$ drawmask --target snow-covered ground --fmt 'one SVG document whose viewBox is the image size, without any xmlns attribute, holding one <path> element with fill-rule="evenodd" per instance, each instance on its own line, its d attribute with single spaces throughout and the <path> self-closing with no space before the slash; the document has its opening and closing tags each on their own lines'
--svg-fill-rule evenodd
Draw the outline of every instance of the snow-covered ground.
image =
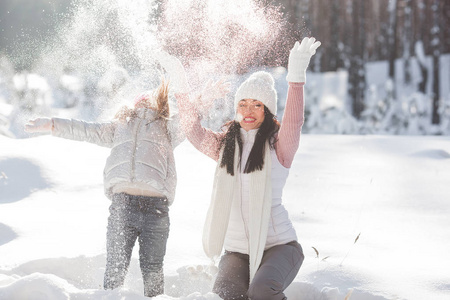
<svg viewBox="0 0 450 300">
<path fill-rule="evenodd" d="M 344 299 L 360 300 L 415 299 L 450 299 L 450 238 L 450 138 L 434 136 L 353 136 L 304 134 L 284 192 L 284 201 L 296 229 L 306 257 L 298 276 L 286 292 L 289 300 Z M 105 258 L 105 241 L 109 202 L 103 194 L 102 171 L 109 150 L 90 144 L 43 136 L 26 139 L 13 139 L 0 135 L 0 299 L 144 299 L 136 252 L 124 288 L 105 292 L 102 287 Z M 210 291 L 216 269 L 202 252 L 201 234 L 212 185 L 214 162 L 196 151 L 187 141 L 175 149 L 179 179 L 176 198 L 171 210 L 171 230 L 165 262 L 166 293 L 153 299 L 220 299 Z"/>
</svg>

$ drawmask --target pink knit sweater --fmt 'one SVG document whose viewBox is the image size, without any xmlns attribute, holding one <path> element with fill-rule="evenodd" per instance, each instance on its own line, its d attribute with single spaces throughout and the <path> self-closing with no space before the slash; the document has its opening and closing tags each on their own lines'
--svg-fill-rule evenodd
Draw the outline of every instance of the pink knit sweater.
<svg viewBox="0 0 450 300">
<path fill-rule="evenodd" d="M 304 83 L 294 83 L 290 82 L 289 84 L 285 109 L 275 147 L 278 160 L 285 168 L 290 168 L 299 145 L 302 126 L 304 122 L 304 104 L 303 89 Z M 200 151 L 216 161 L 219 159 L 220 143 L 225 134 L 224 132 L 219 133 L 203 127 L 200 122 L 201 121 L 194 103 L 190 102 L 189 98 L 187 94 L 177 94 L 176 97 L 181 121 L 181 125 L 189 141 Z"/>
</svg>

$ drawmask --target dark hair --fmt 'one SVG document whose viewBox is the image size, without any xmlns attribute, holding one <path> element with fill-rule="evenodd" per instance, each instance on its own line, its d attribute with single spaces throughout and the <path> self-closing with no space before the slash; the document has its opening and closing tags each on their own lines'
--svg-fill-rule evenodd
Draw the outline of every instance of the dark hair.
<svg viewBox="0 0 450 300">
<path fill-rule="evenodd" d="M 275 137 L 280 127 L 280 123 L 276 120 L 276 116 L 272 114 L 266 106 L 264 106 L 264 113 L 265 117 L 256 134 L 255 141 L 244 169 L 244 173 L 250 173 L 257 170 L 262 170 L 264 163 L 264 157 L 266 141 L 269 141 L 269 146 L 272 150 L 276 141 Z M 229 128 L 221 142 L 221 148 L 224 148 L 221 162 L 220 163 L 220 167 L 226 167 L 228 173 L 233 176 L 234 174 L 234 158 L 236 139 L 239 147 L 239 159 L 238 166 L 240 165 L 242 153 L 242 140 L 240 134 L 240 124 L 236 121 L 230 121 L 223 126 Z"/>
</svg>

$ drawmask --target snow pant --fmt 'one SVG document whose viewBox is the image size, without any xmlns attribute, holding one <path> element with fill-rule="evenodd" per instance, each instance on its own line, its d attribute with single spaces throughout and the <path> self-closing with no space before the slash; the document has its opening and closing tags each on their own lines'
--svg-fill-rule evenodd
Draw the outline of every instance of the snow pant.
<svg viewBox="0 0 450 300">
<path fill-rule="evenodd" d="M 294 241 L 287 244 L 275 246 L 264 251 L 261 263 L 251 283 L 249 285 L 249 255 L 240 253 L 225 251 L 225 254 L 221 257 L 218 274 L 212 291 L 217 294 L 223 299 L 227 300 L 244 299 L 260 300 L 265 299 L 278 300 L 287 299 L 283 292 L 291 283 L 297 274 L 304 259 L 302 248 L 298 242 Z"/>
<path fill-rule="evenodd" d="M 163 259 L 165 255 L 170 223 L 169 216 L 168 200 L 166 198 L 137 196 L 122 193 L 113 195 L 110 209 L 110 215 L 108 219 L 107 236 L 107 260 L 104 281 L 104 289 L 113 289 L 123 285 L 129 266 L 133 248 L 137 238 L 139 242 L 139 259 L 144 285 L 144 295 L 150 297 L 156 296 L 164 293 Z"/>
</svg>

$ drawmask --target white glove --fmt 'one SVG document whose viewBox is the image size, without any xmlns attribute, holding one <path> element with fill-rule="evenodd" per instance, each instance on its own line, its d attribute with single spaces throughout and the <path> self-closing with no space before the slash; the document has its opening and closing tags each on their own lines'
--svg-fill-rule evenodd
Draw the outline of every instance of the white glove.
<svg viewBox="0 0 450 300">
<path fill-rule="evenodd" d="M 200 109 L 202 114 L 207 114 L 211 108 L 211 107 L 214 102 L 214 100 L 223 98 L 230 92 L 231 82 L 225 82 L 225 78 L 222 78 L 215 82 L 210 79 L 208 80 L 203 89 L 200 96 L 200 103 L 198 103 Z"/>
<path fill-rule="evenodd" d="M 161 66 L 165 69 L 169 76 L 171 88 L 177 93 L 189 93 L 190 89 L 188 82 L 186 73 L 184 68 L 180 60 L 164 51 L 158 51 L 153 55 L 159 62 Z"/>
<path fill-rule="evenodd" d="M 305 37 L 300 44 L 298 40 L 293 47 L 290 52 L 288 64 L 288 73 L 286 78 L 288 82 L 306 82 L 306 70 L 309 64 L 311 57 L 316 53 L 316 49 L 322 44 L 320 42 L 315 40 L 315 38 L 311 38 Z"/>
<path fill-rule="evenodd" d="M 35 118 L 37 119 L 29 120 L 27 124 L 25 124 L 25 131 L 31 133 L 50 133 L 52 130 L 53 126 L 53 122 L 51 118 Z"/>
</svg>

